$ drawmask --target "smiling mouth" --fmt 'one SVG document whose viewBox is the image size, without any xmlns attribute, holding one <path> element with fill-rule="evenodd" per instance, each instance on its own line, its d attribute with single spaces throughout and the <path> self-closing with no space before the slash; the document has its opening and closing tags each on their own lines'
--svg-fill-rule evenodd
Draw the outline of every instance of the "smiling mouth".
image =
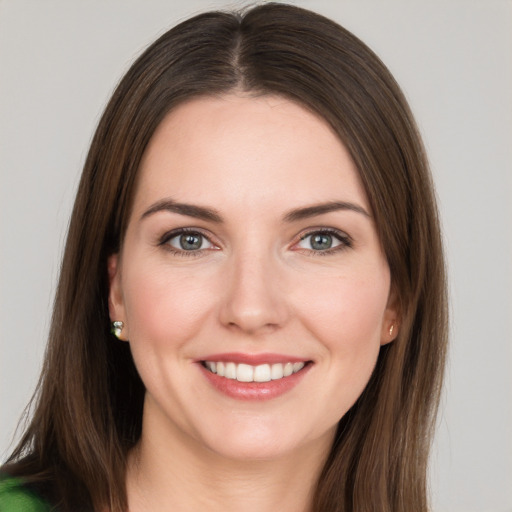
<svg viewBox="0 0 512 512">
<path fill-rule="evenodd" d="M 207 361 L 201 361 L 202 365 L 209 371 L 221 377 L 246 383 L 259 382 L 266 382 L 283 379 L 301 371 L 310 362 L 292 362 L 269 364 L 261 364 L 255 366 L 243 363 Z"/>
</svg>

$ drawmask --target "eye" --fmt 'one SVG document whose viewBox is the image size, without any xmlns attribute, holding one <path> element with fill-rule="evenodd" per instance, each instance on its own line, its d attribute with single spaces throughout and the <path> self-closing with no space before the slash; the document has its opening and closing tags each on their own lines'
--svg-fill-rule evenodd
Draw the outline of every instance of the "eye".
<svg viewBox="0 0 512 512">
<path fill-rule="evenodd" d="M 343 249 L 351 246 L 351 240 L 349 236 L 336 230 L 329 230 L 325 229 L 323 230 L 319 230 L 307 233 L 301 236 L 300 240 L 296 245 L 297 248 L 319 253 L 320 252 L 328 253 Z"/>
<path fill-rule="evenodd" d="M 198 231 L 190 230 L 183 230 L 174 231 L 165 235 L 159 244 L 166 246 L 174 252 L 177 253 L 182 253 L 189 252 L 187 253 L 198 252 L 210 249 L 215 249 L 216 247 L 205 235 Z"/>
</svg>

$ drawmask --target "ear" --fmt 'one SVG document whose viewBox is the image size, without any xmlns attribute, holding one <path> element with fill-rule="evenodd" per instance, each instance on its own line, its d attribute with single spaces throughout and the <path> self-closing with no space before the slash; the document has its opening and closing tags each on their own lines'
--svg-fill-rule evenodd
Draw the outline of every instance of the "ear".
<svg viewBox="0 0 512 512">
<path fill-rule="evenodd" d="M 395 290 L 392 288 L 389 295 L 386 309 L 384 313 L 381 331 L 381 346 L 389 343 L 396 339 L 399 333 L 400 321 L 399 301 Z"/>
<path fill-rule="evenodd" d="M 120 321 L 124 323 L 124 326 L 119 339 L 123 341 L 128 341 L 128 328 L 125 311 L 122 290 L 119 254 L 112 254 L 108 259 L 109 294 L 108 300 L 109 314 L 111 322 Z"/>
</svg>

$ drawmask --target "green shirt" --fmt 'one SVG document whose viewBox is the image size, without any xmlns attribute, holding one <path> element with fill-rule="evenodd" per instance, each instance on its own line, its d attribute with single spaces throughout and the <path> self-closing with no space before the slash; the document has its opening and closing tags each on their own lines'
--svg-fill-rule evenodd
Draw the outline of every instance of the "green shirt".
<svg viewBox="0 0 512 512">
<path fill-rule="evenodd" d="M 0 476 L 0 512 L 51 512 L 51 506 L 43 500 L 37 496 L 29 489 L 23 485 L 19 479 L 6 476 Z"/>
</svg>

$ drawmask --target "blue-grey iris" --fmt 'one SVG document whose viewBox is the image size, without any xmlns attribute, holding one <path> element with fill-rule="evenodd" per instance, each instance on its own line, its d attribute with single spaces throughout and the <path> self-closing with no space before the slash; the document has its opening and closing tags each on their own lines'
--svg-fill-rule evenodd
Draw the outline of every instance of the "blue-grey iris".
<svg viewBox="0 0 512 512">
<path fill-rule="evenodd" d="M 193 234 L 187 233 L 181 235 L 179 240 L 181 248 L 187 251 L 200 249 L 202 245 L 202 236 L 198 234 Z"/>
<path fill-rule="evenodd" d="M 311 236 L 311 245 L 312 249 L 317 250 L 324 250 L 332 248 L 333 241 L 332 236 L 328 234 L 323 234 L 319 233 Z"/>
</svg>

